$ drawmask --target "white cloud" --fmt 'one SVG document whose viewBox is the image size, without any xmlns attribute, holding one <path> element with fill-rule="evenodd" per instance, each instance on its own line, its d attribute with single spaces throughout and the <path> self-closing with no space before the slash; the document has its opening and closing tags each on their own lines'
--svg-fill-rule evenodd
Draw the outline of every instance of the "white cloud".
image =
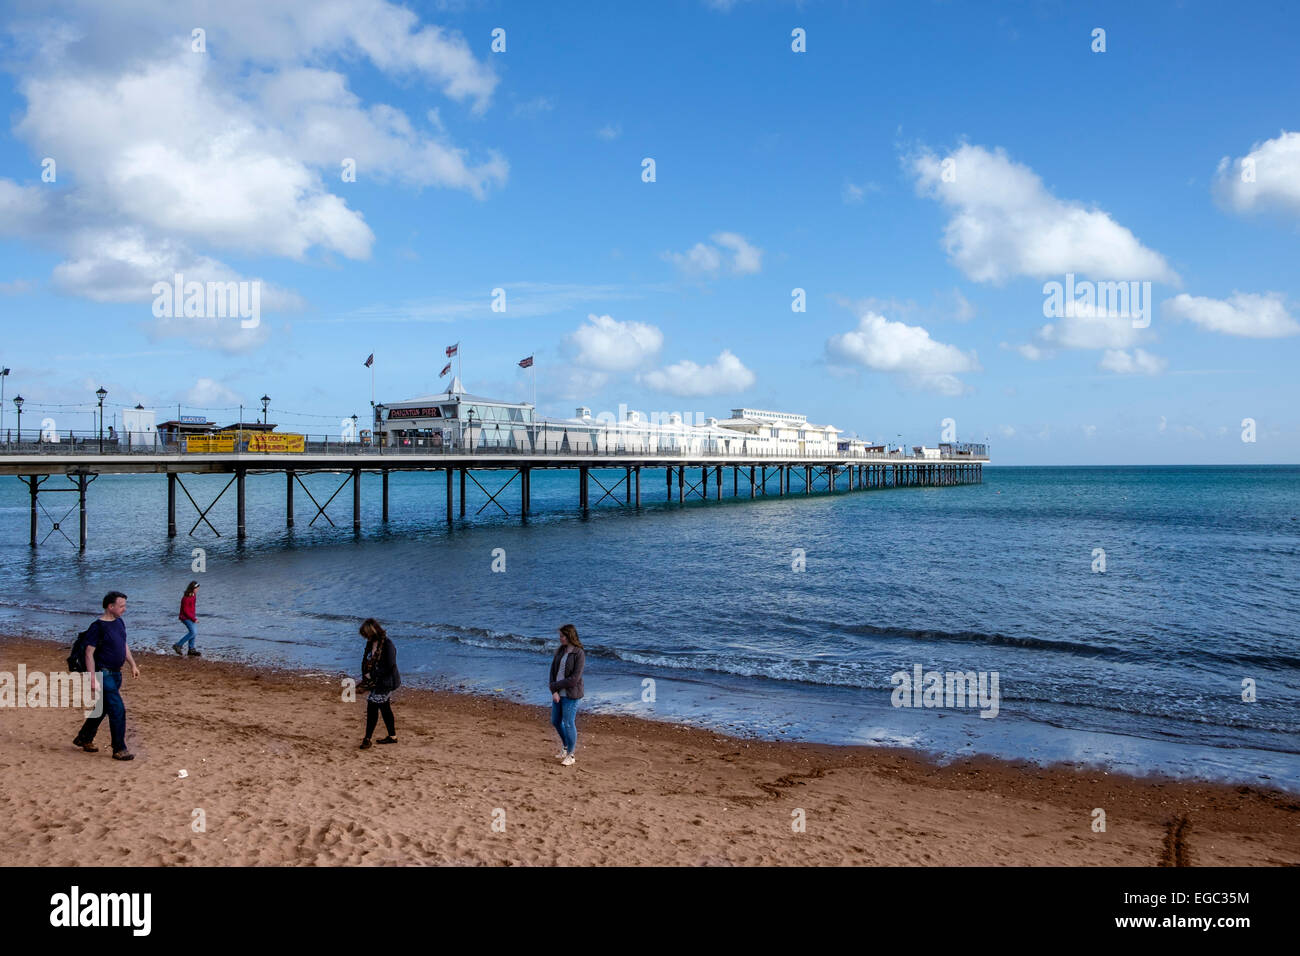
<svg viewBox="0 0 1300 956">
<path fill-rule="evenodd" d="M 940 299 L 948 304 L 951 310 L 953 319 L 960 322 L 967 321 L 975 316 L 976 310 L 973 304 L 969 302 L 959 289 L 954 287 L 949 294 L 940 294 Z"/>
<path fill-rule="evenodd" d="M 518 117 L 525 117 L 536 116 L 554 111 L 554 102 L 546 96 L 538 96 L 525 101 L 517 102 L 514 108 L 514 115 Z"/>
<path fill-rule="evenodd" d="M 342 315 L 313 321 L 327 323 L 352 322 L 357 320 L 395 322 L 430 322 L 441 323 L 474 319 L 529 318 L 569 312 L 592 303 L 635 297 L 635 292 L 617 285 L 581 285 L 577 284 L 524 281 L 502 283 L 500 287 L 506 292 L 507 312 L 492 312 L 492 298 L 480 291 L 475 294 L 439 297 L 395 303 L 376 303 Z"/>
<path fill-rule="evenodd" d="M 1015 436 L 1017 430 L 1012 426 L 1004 424 L 997 427 L 1001 435 L 1006 438 L 1011 438 Z"/>
<path fill-rule="evenodd" d="M 867 194 L 879 192 L 881 187 L 877 183 L 869 181 L 861 184 L 846 181 L 841 193 L 841 199 L 846 204 L 858 204 L 862 202 Z"/>
<path fill-rule="evenodd" d="M 1047 324 L 1041 327 L 1039 336 L 1045 343 L 1065 348 L 1084 349 L 1119 349 L 1131 347 L 1139 338 L 1139 329 L 1134 328 L 1132 318 L 1098 313 L 1091 315 L 1074 314 L 1063 317 L 1054 324 Z"/>
<path fill-rule="evenodd" d="M 741 235 L 731 232 L 717 232 L 710 237 L 715 245 L 700 242 L 684 253 L 665 252 L 663 257 L 687 274 L 714 276 L 719 275 L 725 264 L 733 275 L 755 274 L 761 271 L 762 250 L 752 245 Z M 730 263 L 726 262 L 726 251 L 731 252 Z"/>
<path fill-rule="evenodd" d="M 1288 313 L 1284 296 L 1280 293 L 1255 294 L 1236 292 L 1227 300 L 1181 294 L 1162 303 L 1166 313 L 1170 318 L 1190 321 L 1210 330 L 1231 335 L 1254 338 L 1280 338 L 1300 333 L 1300 323 Z"/>
<path fill-rule="evenodd" d="M 204 24 L 208 53 L 194 53 L 189 46 L 195 11 L 163 0 L 104 5 L 83 0 L 54 0 L 41 19 L 21 23 L 23 57 L 7 61 L 27 106 L 14 126 L 17 136 L 57 162 L 57 188 L 36 189 L 0 179 L 0 232 L 48 245 L 67 257 L 54 271 L 57 287 L 99 301 L 147 301 L 151 285 L 180 271 L 197 281 L 242 278 L 217 257 L 223 252 L 304 260 L 312 251 L 355 259 L 368 258 L 375 238 L 364 217 L 347 203 L 340 163 L 355 159 L 358 179 L 449 187 L 480 196 L 506 179 L 508 164 L 494 152 L 475 162 L 448 141 L 437 111 L 428 111 L 423 129 L 391 105 L 362 103 L 343 74 L 324 68 L 333 59 L 349 64 L 363 58 L 377 70 L 399 80 L 422 79 L 476 110 L 485 110 L 497 81 L 492 69 L 474 58 L 463 38 L 434 26 L 421 26 L 416 14 L 385 0 L 330 0 L 289 6 L 232 0 Z"/>
<path fill-rule="evenodd" d="M 1300 217 L 1300 132 L 1281 131 L 1278 137 L 1254 145 L 1246 156 L 1234 160 L 1225 156 L 1218 165 L 1214 182 L 1215 197 L 1223 207 L 1238 214 L 1274 211 Z"/>
<path fill-rule="evenodd" d="M 35 283 L 30 280 L 20 279 L 4 282 L 0 282 L 0 295 L 15 295 L 24 294 L 31 291 L 35 288 Z"/>
<path fill-rule="evenodd" d="M 1080 426 L 1086 438 L 1091 439 L 1095 437 L 1097 432 L 1097 426 L 1092 424 L 1087 424 Z"/>
<path fill-rule="evenodd" d="M 242 400 L 239 395 L 221 383 L 211 378 L 201 376 L 186 394 L 184 402 L 186 405 L 209 408 L 228 407 L 240 404 Z"/>
<path fill-rule="evenodd" d="M 1006 342 L 1003 342 L 999 344 L 1001 348 L 1014 350 L 1024 358 L 1030 361 L 1038 361 L 1050 356 L 1049 352 L 1030 343 L 1012 345 Z"/>
<path fill-rule="evenodd" d="M 1158 375 L 1167 367 L 1167 360 L 1147 352 L 1140 348 L 1135 348 L 1132 353 L 1122 350 L 1107 350 L 1099 362 L 1098 368 L 1120 374 L 1135 374 Z"/>
<path fill-rule="evenodd" d="M 608 141 L 612 141 L 619 138 L 622 133 L 622 129 L 621 124 L 606 124 L 599 129 L 596 134 L 598 138 Z"/>
<path fill-rule="evenodd" d="M 604 372 L 629 371 L 638 368 L 659 351 L 663 343 L 663 334 L 656 326 L 630 321 L 620 322 L 607 315 L 589 314 L 587 323 L 573 332 L 566 341 L 570 348 L 576 352 L 575 363 L 583 368 Z"/>
<path fill-rule="evenodd" d="M 918 193 L 940 201 L 953 212 L 944 230 L 943 244 L 953 264 L 975 281 L 999 283 L 1019 275 L 1043 278 L 1073 272 L 1110 280 L 1141 279 L 1176 283 L 1180 280 L 1161 255 L 1141 244 L 1135 236 L 1101 210 L 1054 197 L 1030 167 L 1012 161 L 1001 148 L 994 151 L 965 144 L 943 159 L 927 151 L 909 161 Z"/>
<path fill-rule="evenodd" d="M 731 351 L 724 349 L 713 363 L 703 366 L 688 360 L 683 360 L 667 367 L 649 372 L 643 378 L 644 383 L 656 390 L 683 397 L 693 397 L 740 392 L 752 386 L 757 378 Z"/>
<path fill-rule="evenodd" d="M 860 318 L 858 327 L 853 331 L 832 336 L 827 343 L 827 353 L 833 360 L 846 361 L 879 371 L 902 375 L 911 385 L 947 395 L 961 395 L 968 387 L 957 377 L 958 373 L 979 371 L 980 367 L 975 352 L 966 353 L 954 346 L 935 341 L 924 328 L 890 320 L 877 313 L 869 312 Z"/>
</svg>

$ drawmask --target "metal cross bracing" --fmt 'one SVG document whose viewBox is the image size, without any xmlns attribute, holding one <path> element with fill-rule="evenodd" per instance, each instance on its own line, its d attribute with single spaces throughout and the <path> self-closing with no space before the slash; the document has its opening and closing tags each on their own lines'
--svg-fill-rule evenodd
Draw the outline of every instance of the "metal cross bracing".
<svg viewBox="0 0 1300 956">
<path fill-rule="evenodd" d="M 474 477 L 473 473 L 462 469 L 462 475 L 468 474 L 468 478 L 485 494 L 488 495 L 488 499 L 474 514 L 479 514 L 490 504 L 495 504 L 503 514 L 509 516 L 510 512 L 496 500 L 498 495 L 505 491 L 514 481 L 517 477 L 522 479 L 522 469 L 516 469 L 511 474 L 509 478 L 496 492 L 490 492 Z M 462 484 L 462 512 L 463 514 L 464 491 L 464 484 Z"/>
<path fill-rule="evenodd" d="M 57 532 L 70 544 L 74 543 L 62 526 L 74 509 L 79 511 L 79 538 L 77 545 L 81 553 L 86 550 L 87 524 L 86 489 L 99 476 L 95 473 L 85 472 L 73 472 L 65 475 L 75 486 L 70 488 L 44 488 L 44 494 L 73 493 L 78 495 L 78 500 L 57 520 L 40 501 L 41 487 L 50 476 L 46 475 L 18 476 L 28 486 L 30 498 L 30 543 L 32 547 L 42 544 Z M 51 527 L 44 537 L 37 541 L 38 527 L 38 512 L 42 512 L 50 522 Z"/>
</svg>

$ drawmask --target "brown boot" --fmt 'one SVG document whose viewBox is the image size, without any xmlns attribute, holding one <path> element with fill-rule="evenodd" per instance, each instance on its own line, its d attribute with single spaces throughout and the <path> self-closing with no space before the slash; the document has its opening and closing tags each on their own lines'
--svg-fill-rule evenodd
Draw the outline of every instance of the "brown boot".
<svg viewBox="0 0 1300 956">
<path fill-rule="evenodd" d="M 85 741 L 79 736 L 74 739 L 73 744 L 87 752 L 92 753 L 98 752 L 98 748 L 88 741 Z"/>
</svg>

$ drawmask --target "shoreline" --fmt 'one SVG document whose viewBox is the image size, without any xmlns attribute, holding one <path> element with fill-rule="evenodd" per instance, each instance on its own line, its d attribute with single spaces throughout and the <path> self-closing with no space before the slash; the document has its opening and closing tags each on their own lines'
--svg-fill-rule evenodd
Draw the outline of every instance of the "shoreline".
<svg viewBox="0 0 1300 956">
<path fill-rule="evenodd" d="M 343 704 L 335 676 L 159 654 L 140 649 L 141 680 L 124 680 L 131 764 L 109 759 L 107 725 L 99 731 L 100 754 L 85 754 L 70 745 L 81 715 L 65 709 L 0 709 L 0 767 L 7 783 L 0 795 L 0 854 L 8 865 L 574 864 L 1029 865 L 1155 865 L 1178 858 L 1196 865 L 1293 865 L 1300 862 L 1300 801 L 1281 790 L 1110 773 L 1100 769 L 973 757 L 944 763 L 900 749 L 749 739 L 634 716 L 580 713 L 578 763 L 565 769 L 552 756 L 558 744 L 543 707 L 464 692 L 403 688 L 394 699 L 399 744 L 360 752 L 365 699 Z M 34 638 L 0 636 L 0 671 L 64 669 L 63 645 Z M 1106 832 L 1092 830 L 1097 808 L 1106 812 Z M 801 810 L 806 830 L 794 831 Z"/>
</svg>

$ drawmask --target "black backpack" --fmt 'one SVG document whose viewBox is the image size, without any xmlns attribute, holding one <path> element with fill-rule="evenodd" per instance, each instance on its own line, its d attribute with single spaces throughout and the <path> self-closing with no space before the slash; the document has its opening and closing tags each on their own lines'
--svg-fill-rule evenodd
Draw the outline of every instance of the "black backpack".
<svg viewBox="0 0 1300 956">
<path fill-rule="evenodd" d="M 87 628 L 86 630 L 78 634 L 67 659 L 67 663 L 69 672 L 86 672 L 85 659 L 86 639 L 90 632 L 91 628 Z"/>
</svg>

